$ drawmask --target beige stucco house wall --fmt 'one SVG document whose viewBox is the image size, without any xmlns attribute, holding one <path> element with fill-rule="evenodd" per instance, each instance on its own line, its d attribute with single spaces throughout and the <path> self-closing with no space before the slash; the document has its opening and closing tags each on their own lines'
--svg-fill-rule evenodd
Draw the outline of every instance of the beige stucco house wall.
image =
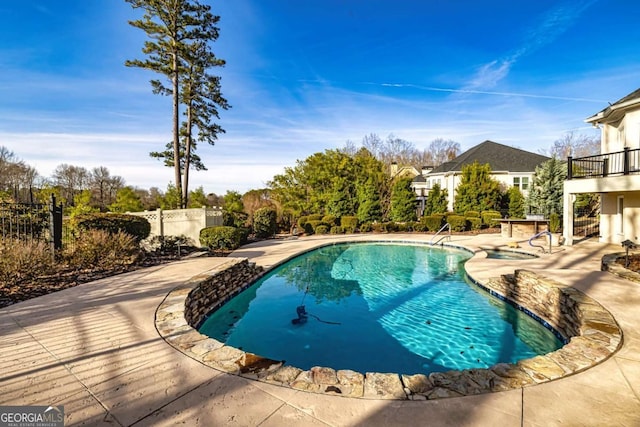
<svg viewBox="0 0 640 427">
<path fill-rule="evenodd" d="M 615 172 L 616 165 L 613 159 L 620 159 L 622 150 L 628 149 L 628 159 L 629 173 L 568 180 L 564 184 L 564 235 L 566 244 L 573 244 L 573 201 L 577 193 L 601 193 L 600 237 L 599 241 L 605 243 L 620 243 L 628 239 L 640 245 L 640 88 L 586 120 L 601 129 L 601 155 L 598 159 L 606 158 L 610 159 L 609 172 Z"/>
</svg>

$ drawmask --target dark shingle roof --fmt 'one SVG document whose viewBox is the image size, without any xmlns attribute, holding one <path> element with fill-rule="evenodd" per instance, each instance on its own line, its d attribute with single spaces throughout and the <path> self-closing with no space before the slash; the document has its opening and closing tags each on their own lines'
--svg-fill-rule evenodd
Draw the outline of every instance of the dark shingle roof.
<svg viewBox="0 0 640 427">
<path fill-rule="evenodd" d="M 535 170 L 535 167 L 550 159 L 549 157 L 504 145 L 491 141 L 487 140 L 463 153 L 451 161 L 443 164 L 435 168 L 430 174 L 457 171 L 461 171 L 463 166 L 474 163 L 476 161 L 480 164 L 484 164 L 488 163 L 493 171 L 526 172 L 531 172 Z"/>
</svg>

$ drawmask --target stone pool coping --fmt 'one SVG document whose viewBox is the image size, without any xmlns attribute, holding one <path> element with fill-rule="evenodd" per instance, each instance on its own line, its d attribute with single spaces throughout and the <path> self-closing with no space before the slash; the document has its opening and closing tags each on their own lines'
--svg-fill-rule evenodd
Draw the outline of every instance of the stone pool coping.
<svg viewBox="0 0 640 427">
<path fill-rule="evenodd" d="M 235 277 L 244 277 L 233 290 L 225 291 L 224 299 L 229 298 L 249 286 L 262 273 L 245 258 L 230 258 L 227 262 L 215 269 L 192 278 L 186 283 L 170 292 L 156 311 L 156 328 L 165 341 L 181 352 L 205 365 L 221 371 L 264 382 L 294 389 L 329 395 L 374 399 L 422 400 L 471 395 L 515 389 L 551 381 L 583 371 L 607 359 L 622 346 L 622 332 L 612 315 L 594 299 L 571 287 L 525 270 L 516 270 L 513 274 L 476 283 L 492 292 L 521 306 L 523 299 L 530 295 L 535 304 L 527 309 L 570 339 L 568 344 L 555 352 L 520 361 L 514 364 L 501 363 L 485 369 L 439 372 L 429 374 L 403 375 L 392 373 L 361 373 L 349 370 L 335 370 L 323 367 L 315 367 L 307 371 L 231 347 L 201 334 L 191 326 L 201 321 L 184 307 L 191 307 L 193 291 L 219 279 L 233 269 L 245 271 L 245 275 L 231 275 Z M 225 301 L 207 300 L 203 305 L 212 306 Z M 562 310 L 544 311 L 555 304 L 561 304 Z"/>
</svg>

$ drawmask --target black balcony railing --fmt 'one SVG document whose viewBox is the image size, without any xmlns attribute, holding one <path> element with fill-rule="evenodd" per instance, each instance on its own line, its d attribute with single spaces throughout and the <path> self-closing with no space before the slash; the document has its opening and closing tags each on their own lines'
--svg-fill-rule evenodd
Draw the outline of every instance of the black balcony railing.
<svg viewBox="0 0 640 427">
<path fill-rule="evenodd" d="M 636 174 L 640 174 L 640 149 L 634 149 L 624 148 L 623 151 L 576 158 L 568 157 L 568 170 L 567 179 L 592 178 L 622 175 Z"/>
</svg>

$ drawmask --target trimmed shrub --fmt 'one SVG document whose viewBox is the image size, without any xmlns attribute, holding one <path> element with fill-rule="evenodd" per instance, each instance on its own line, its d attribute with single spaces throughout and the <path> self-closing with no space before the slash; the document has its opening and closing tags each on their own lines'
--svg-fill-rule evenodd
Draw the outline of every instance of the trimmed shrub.
<svg viewBox="0 0 640 427">
<path fill-rule="evenodd" d="M 312 215 L 308 215 L 308 221 L 322 221 L 323 215 L 321 214 L 310 214 Z"/>
<path fill-rule="evenodd" d="M 364 233 L 373 231 L 373 227 L 371 223 L 363 223 L 362 225 L 361 223 L 359 230 Z"/>
<path fill-rule="evenodd" d="M 489 227 L 493 227 L 498 225 L 499 223 L 495 220 L 498 220 L 502 218 L 500 212 L 496 211 L 489 210 L 487 211 L 482 212 L 482 223 L 488 226 Z"/>
<path fill-rule="evenodd" d="M 41 275 L 51 274 L 54 270 L 54 263 L 49 245 L 41 241 L 28 241 L 9 239 L 2 239 L 0 242 L 0 282 L 8 286 L 15 285 L 32 280 Z"/>
<path fill-rule="evenodd" d="M 330 230 L 330 234 L 344 234 L 345 232 L 344 228 L 340 226 L 332 226 Z"/>
<path fill-rule="evenodd" d="M 336 216 L 332 215 L 326 215 L 322 217 L 322 221 L 332 227 L 333 226 L 335 226 L 339 225 L 339 222 Z"/>
<path fill-rule="evenodd" d="M 343 229 L 348 233 L 354 233 L 358 226 L 358 221 L 356 216 L 343 216 L 340 220 L 340 224 Z"/>
<path fill-rule="evenodd" d="M 82 232 L 71 249 L 64 252 L 64 257 L 69 264 L 97 270 L 108 270 L 133 264 L 141 257 L 141 251 L 135 237 L 128 233 L 119 231 L 114 233 L 98 229 L 90 229 Z"/>
<path fill-rule="evenodd" d="M 459 232 L 467 230 L 467 220 L 465 217 L 458 215 L 450 215 L 447 217 L 447 221 L 450 225 L 452 231 L 456 231 Z"/>
<path fill-rule="evenodd" d="M 443 222 L 444 217 L 441 215 L 431 215 L 427 216 L 424 216 L 421 221 L 422 223 L 426 227 L 425 231 L 436 232 L 442 227 L 444 220 Z"/>
<path fill-rule="evenodd" d="M 427 217 L 422 217 L 420 220 L 420 221 L 414 223 L 413 228 L 414 231 L 419 232 L 424 232 L 428 231 L 428 228 L 425 222 L 423 220 Z"/>
<path fill-rule="evenodd" d="M 478 211 L 468 210 L 470 211 L 466 211 L 464 215 L 467 218 L 480 218 L 480 214 Z"/>
<path fill-rule="evenodd" d="M 320 223 L 314 230 L 316 235 L 317 234 L 321 235 L 324 234 L 328 234 L 329 230 L 329 226 L 323 223 Z"/>
<path fill-rule="evenodd" d="M 303 230 L 305 228 L 305 224 L 306 224 L 308 220 L 308 216 L 303 216 L 299 217 L 296 223 L 299 229 Z"/>
<path fill-rule="evenodd" d="M 306 223 L 305 228 L 305 233 L 310 234 L 314 234 L 316 229 L 319 225 L 323 224 L 321 220 L 310 220 Z M 309 232 L 308 230 L 309 227 Z"/>
<path fill-rule="evenodd" d="M 466 219 L 468 223 L 471 230 L 477 230 L 481 229 L 482 223 L 481 218 L 477 217 L 466 217 Z"/>
<path fill-rule="evenodd" d="M 79 233 L 89 230 L 102 230 L 112 234 L 120 232 L 126 233 L 134 237 L 137 243 L 141 241 L 149 236 L 151 228 L 150 224 L 145 218 L 133 215 L 123 214 L 101 213 L 89 213 L 75 216 L 73 220 L 73 228 Z"/>
<path fill-rule="evenodd" d="M 201 229 L 199 238 L 201 245 L 206 246 L 212 251 L 217 251 L 234 250 L 239 248 L 243 232 L 235 227 L 225 226 L 214 226 Z"/>
<path fill-rule="evenodd" d="M 263 207 L 255 211 L 253 219 L 253 227 L 256 237 L 261 238 L 267 238 L 272 237 L 275 233 L 277 229 L 277 215 L 276 211 L 272 208 L 268 207 Z"/>
<path fill-rule="evenodd" d="M 382 224 L 383 228 L 383 231 L 390 232 L 396 232 L 400 230 L 400 224 L 393 221 L 391 221 Z"/>
</svg>

